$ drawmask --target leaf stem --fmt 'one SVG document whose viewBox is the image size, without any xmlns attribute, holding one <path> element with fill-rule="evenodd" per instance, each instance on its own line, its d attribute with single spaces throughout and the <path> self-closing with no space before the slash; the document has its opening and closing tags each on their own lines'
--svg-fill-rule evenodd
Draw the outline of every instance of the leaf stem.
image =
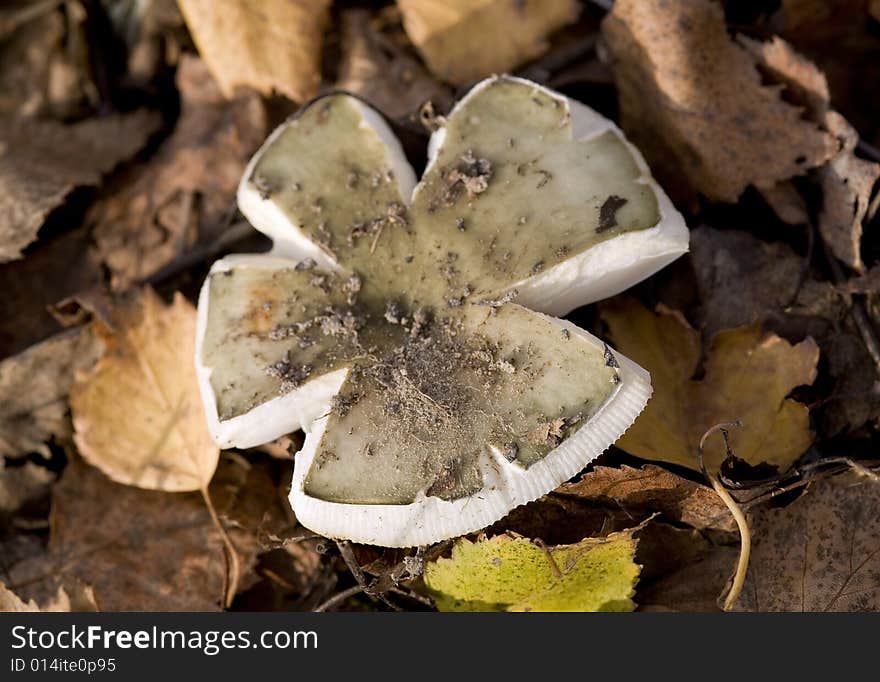
<svg viewBox="0 0 880 682">
<path fill-rule="evenodd" d="M 721 432 L 729 452 L 727 433 L 728 427 L 742 427 L 741 421 L 718 423 L 706 431 L 701 438 L 699 445 L 699 461 L 702 472 L 709 481 L 718 496 L 727 507 L 736 522 L 740 536 L 741 544 L 739 557 L 731 586 L 725 598 L 723 610 L 730 611 L 741 594 L 749 564 L 751 544 L 751 535 L 747 520 L 737 501 L 730 494 L 719 481 L 717 477 L 707 471 L 703 457 L 704 445 L 709 436 L 717 432 Z"/>
<path fill-rule="evenodd" d="M 206 486 L 202 487 L 200 491 L 213 523 L 220 534 L 223 543 L 227 569 L 226 574 L 226 583 L 224 593 L 224 607 L 229 609 L 237 592 L 241 574 L 240 561 L 238 554 L 230 538 L 217 513 Z"/>
</svg>

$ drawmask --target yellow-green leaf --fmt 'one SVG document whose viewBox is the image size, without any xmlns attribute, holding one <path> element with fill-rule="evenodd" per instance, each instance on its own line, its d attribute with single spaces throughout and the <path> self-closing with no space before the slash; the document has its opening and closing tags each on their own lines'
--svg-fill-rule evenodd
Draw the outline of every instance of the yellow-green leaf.
<svg viewBox="0 0 880 682">
<path fill-rule="evenodd" d="M 440 611 L 630 611 L 635 607 L 632 598 L 640 567 L 634 562 L 636 543 L 631 530 L 610 535 L 604 538 L 587 538 L 576 544 L 551 547 L 542 547 L 525 538 L 502 535 L 473 542 L 466 539 L 459 540 L 453 548 L 451 558 L 442 558 L 428 564 L 425 570 L 425 581 Z"/>
</svg>

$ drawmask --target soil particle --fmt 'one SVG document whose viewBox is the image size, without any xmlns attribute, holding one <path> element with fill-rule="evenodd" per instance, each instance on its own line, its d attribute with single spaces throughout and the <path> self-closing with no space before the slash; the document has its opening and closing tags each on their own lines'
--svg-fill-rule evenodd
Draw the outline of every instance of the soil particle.
<svg viewBox="0 0 880 682">
<path fill-rule="evenodd" d="M 611 229 L 618 225 L 616 215 L 618 210 L 628 203 L 627 199 L 614 195 L 610 195 L 605 201 L 600 208 L 599 221 L 596 231 L 598 234 Z"/>
</svg>

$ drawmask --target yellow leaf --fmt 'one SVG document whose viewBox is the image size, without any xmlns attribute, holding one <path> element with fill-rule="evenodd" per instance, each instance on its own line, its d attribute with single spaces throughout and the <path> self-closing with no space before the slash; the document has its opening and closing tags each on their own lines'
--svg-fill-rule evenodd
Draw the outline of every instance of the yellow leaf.
<svg viewBox="0 0 880 682">
<path fill-rule="evenodd" d="M 328 17 L 328 10 L 331 0 L 263 0 L 256 2 L 249 0 L 178 0 L 181 11 L 202 57 L 226 96 L 231 96 L 236 86 L 247 86 L 269 96 L 273 90 L 301 103 L 315 95 L 320 83 L 320 63 L 323 33 Z"/>
<path fill-rule="evenodd" d="M 102 331 L 108 351 L 90 373 L 78 375 L 71 391 L 75 443 L 85 459 L 118 482 L 143 488 L 174 492 L 205 489 L 218 463 L 219 452 L 206 427 L 193 363 L 196 321 L 195 309 L 178 293 L 170 306 L 165 306 L 153 290 L 147 289 L 135 302 L 119 307 L 114 317 L 115 331 Z"/>
<path fill-rule="evenodd" d="M 632 598 L 640 567 L 634 563 L 636 544 L 632 530 L 612 534 L 605 538 L 587 538 L 576 544 L 551 547 L 542 547 L 525 538 L 504 535 L 472 542 L 465 538 L 458 541 L 453 548 L 451 558 L 441 558 L 425 567 L 425 582 L 441 611 L 628 611 L 634 609 Z"/>
<path fill-rule="evenodd" d="M 699 469 L 698 448 L 701 437 L 709 428 L 722 422 L 742 421 L 742 428 L 729 430 L 730 444 L 736 456 L 755 466 L 764 462 L 785 471 L 809 446 L 813 440 L 807 406 L 786 397 L 794 387 L 814 382 L 820 349 L 810 337 L 794 346 L 774 334 L 763 334 L 756 325 L 723 331 L 714 336 L 704 363 L 705 375 L 699 380 L 692 379 L 701 356 L 699 336 L 679 313 L 661 307 L 655 314 L 632 299 L 618 299 L 602 305 L 602 316 L 609 326 L 615 347 L 651 372 L 654 394 L 646 409 L 616 445 L 638 457 Z M 708 440 L 704 454 L 706 467 L 716 470 L 726 455 L 721 436 Z"/>
<path fill-rule="evenodd" d="M 503 73 L 544 52 L 547 48 L 546 38 L 550 33 L 575 20 L 579 10 L 576 0 L 525 0 L 519 3 L 506 0 L 397 0 L 406 32 L 433 72 L 441 78 L 458 85 L 464 85 L 494 73 Z M 492 39 L 488 37 L 503 35 L 503 39 Z"/>
</svg>

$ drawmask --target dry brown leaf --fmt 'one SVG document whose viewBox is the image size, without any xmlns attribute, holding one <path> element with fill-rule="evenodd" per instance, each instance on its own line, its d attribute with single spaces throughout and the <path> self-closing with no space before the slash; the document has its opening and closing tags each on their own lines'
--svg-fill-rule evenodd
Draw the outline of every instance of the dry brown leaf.
<svg viewBox="0 0 880 682">
<path fill-rule="evenodd" d="M 40 608 L 33 599 L 25 602 L 9 589 L 0 581 L 0 612 L 11 612 L 15 613 L 22 612 L 39 612 Z"/>
<path fill-rule="evenodd" d="M 25 505 L 36 500 L 47 498 L 50 486 L 55 480 L 55 475 L 46 468 L 29 461 L 25 461 L 19 466 L 7 466 L 0 458 L 0 516 L 16 512 Z"/>
<path fill-rule="evenodd" d="M 579 12 L 578 3 L 573 0 L 452 0 L 397 0 L 407 34 L 421 53 L 432 72 L 447 81 L 457 85 L 466 85 L 491 74 L 507 72 L 546 51 L 548 44 L 546 38 L 552 32 L 576 20 Z"/>
<path fill-rule="evenodd" d="M 316 94 L 321 78 L 321 48 L 331 0 L 266 0 L 256 3 L 246 0 L 178 0 L 179 7 L 201 55 L 226 97 L 232 97 L 237 86 L 250 87 L 266 95 L 276 91 L 298 102 L 304 102 Z"/>
<path fill-rule="evenodd" d="M 56 11 L 61 3 L 44 1 L 25 5 L 16 2 L 0 11 L 0 115 L 33 116 L 46 116 L 62 119 L 81 115 L 94 108 L 100 99 L 97 88 L 92 78 L 85 26 L 86 14 L 81 3 L 65 3 L 63 11 Z"/>
<path fill-rule="evenodd" d="M 701 226 L 691 232 L 691 261 L 701 301 L 700 327 L 708 337 L 721 330 L 758 322 L 787 338 L 802 338 L 809 335 L 820 340 L 830 334 L 838 333 L 847 313 L 845 302 L 830 282 L 818 280 L 804 272 L 806 261 L 786 244 L 779 242 L 765 242 L 746 232 L 734 230 L 722 230 Z"/>
<path fill-rule="evenodd" d="M 617 298 L 603 305 L 601 309 L 616 348 L 651 372 L 654 394 L 644 412 L 616 445 L 637 457 L 676 464 L 699 470 L 698 446 L 702 436 L 711 426 L 740 419 L 743 427 L 730 430 L 730 444 L 737 457 L 754 466 L 765 462 L 782 470 L 786 469 L 812 444 L 808 407 L 786 397 L 793 388 L 814 382 L 819 354 L 818 346 L 810 337 L 794 346 L 774 334 L 764 334 L 757 325 L 719 332 L 713 339 L 703 365 L 705 373 L 701 380 L 692 380 L 702 355 L 699 334 L 689 326 L 681 314 L 662 308 L 654 314 L 632 298 Z M 718 436 L 707 443 L 704 462 L 710 471 L 717 470 L 726 453 Z"/>
<path fill-rule="evenodd" d="M 766 31 L 780 35 L 815 62 L 829 81 L 832 101 L 837 109 L 873 144 L 880 145 L 880 89 L 866 86 L 865 75 L 874 72 L 880 59 L 880 35 L 870 16 L 877 6 L 876 0 L 781 0 L 778 9 L 767 22 Z M 874 20 L 880 21 L 874 13 Z"/>
<path fill-rule="evenodd" d="M 136 168 L 94 206 L 86 220 L 95 227 L 95 239 L 102 257 L 111 271 L 113 288 L 122 289 L 149 276 L 200 241 L 210 241 L 220 234 L 234 211 L 235 190 L 248 160 L 265 136 L 266 121 L 264 107 L 256 93 L 243 93 L 230 102 L 224 100 L 202 62 L 194 57 L 185 57 L 179 66 L 177 84 L 182 96 L 182 112 L 174 132 L 161 146 L 154 158 Z"/>
<path fill-rule="evenodd" d="M 109 331 L 97 322 L 95 327 L 107 346 L 106 353 L 90 372 L 78 374 L 70 394 L 75 443 L 85 459 L 119 482 L 144 488 L 175 492 L 205 489 L 217 466 L 219 451 L 208 431 L 202 408 L 193 361 L 195 342 L 196 310 L 178 293 L 169 307 L 150 289 L 146 289 L 135 301 L 119 307 L 114 318 L 115 330 Z"/>
<path fill-rule="evenodd" d="M 795 52 L 789 44 L 778 38 L 764 43 L 740 37 L 740 42 L 748 49 L 765 71 L 771 72 L 775 80 L 785 84 L 788 97 L 804 105 L 811 119 L 836 137 L 840 150 L 818 170 L 818 180 L 824 196 L 818 218 L 818 229 L 836 257 L 860 273 L 864 268 L 860 253 L 863 221 L 867 213 L 873 187 L 880 175 L 880 164 L 872 163 L 855 157 L 854 152 L 859 136 L 855 129 L 839 114 L 830 109 L 828 84 L 824 75 L 814 64 Z"/>
<path fill-rule="evenodd" d="M 637 592 L 636 600 L 643 611 L 665 611 L 710 612 L 720 611 L 719 597 L 730 579 L 733 567 L 736 565 L 739 548 L 731 546 L 720 546 L 713 549 L 695 561 L 654 581 L 641 584 Z"/>
<path fill-rule="evenodd" d="M 0 290 L 5 294 L 0 299 L 0 318 L 5 322 L 0 328 L 0 358 L 17 354 L 61 331 L 61 327 L 47 308 L 65 298 L 102 285 L 103 275 L 101 263 L 86 227 L 80 227 L 39 241 L 30 247 L 26 258 L 0 264 Z"/>
<path fill-rule="evenodd" d="M 676 194 L 687 196 L 693 189 L 712 199 L 734 202 L 749 185 L 765 188 L 822 164 L 837 152 L 837 140 L 814 124 L 803 119 L 801 110 L 781 100 L 779 88 L 764 85 L 751 53 L 728 37 L 720 4 L 707 0 L 684 2 L 646 3 L 635 0 L 618 0 L 601 27 L 611 52 L 619 96 L 623 126 Z"/>
<path fill-rule="evenodd" d="M 221 540 L 202 499 L 198 493 L 169 494 L 116 484 L 96 469 L 74 457 L 54 488 L 49 552 L 17 563 L 7 569 L 10 584 L 20 584 L 19 594 L 47 604 L 62 584 L 76 603 L 75 581 L 86 581 L 94 591 L 94 601 L 103 611 L 212 611 L 220 609 L 226 572 Z M 240 459 L 224 458 L 210 487 L 210 494 L 241 559 L 244 576 L 240 586 L 244 590 L 255 580 L 251 570 L 262 547 L 259 537 L 279 531 L 285 521 L 282 499 L 271 491 L 278 486 L 261 463 L 244 466 Z"/>
<path fill-rule="evenodd" d="M 858 139 L 853 130 L 842 151 L 819 170 L 819 180 L 823 194 L 822 206 L 818 216 L 818 229 L 836 257 L 858 272 L 865 271 L 860 252 L 864 220 L 869 206 L 873 187 L 880 176 L 880 164 L 858 159 L 853 152 Z"/>
<path fill-rule="evenodd" d="M 90 119 L 71 125 L 24 119 L 0 119 L 0 262 L 20 258 L 24 248 L 36 239 L 37 233 L 50 212 L 61 204 L 74 187 L 99 184 L 102 175 L 140 150 L 159 125 L 159 116 L 143 109 L 129 114 Z"/>
<path fill-rule="evenodd" d="M 750 515 L 752 546 L 750 565 L 742 595 L 736 604 L 737 609 L 752 611 L 880 611 L 880 482 L 846 475 L 814 483 L 805 495 L 783 509 L 765 509 Z"/>
<path fill-rule="evenodd" d="M 649 464 L 638 468 L 623 465 L 619 468 L 599 466 L 595 467 L 575 482 L 563 484 L 553 492 L 558 495 L 569 496 L 593 503 L 619 507 L 634 518 L 646 518 L 653 513 L 660 513 L 666 518 L 700 529 L 710 529 L 733 530 L 732 520 L 727 508 L 711 488 L 689 480 L 657 466 Z"/>
<path fill-rule="evenodd" d="M 430 101 L 441 110 L 446 110 L 452 99 L 449 88 L 433 78 L 416 59 L 408 54 L 370 21 L 370 13 L 365 10 L 349 10 L 342 14 L 342 52 L 337 87 L 359 95 L 387 116 L 394 119 L 412 118 L 426 101 Z"/>
<path fill-rule="evenodd" d="M 0 363 L 0 456 L 17 457 L 34 451 L 50 457 L 46 442 L 52 438 L 62 439 L 70 435 L 67 398 L 76 370 L 89 368 L 97 359 L 100 353 L 99 346 L 89 334 L 78 328 L 56 336 Z"/>
</svg>

